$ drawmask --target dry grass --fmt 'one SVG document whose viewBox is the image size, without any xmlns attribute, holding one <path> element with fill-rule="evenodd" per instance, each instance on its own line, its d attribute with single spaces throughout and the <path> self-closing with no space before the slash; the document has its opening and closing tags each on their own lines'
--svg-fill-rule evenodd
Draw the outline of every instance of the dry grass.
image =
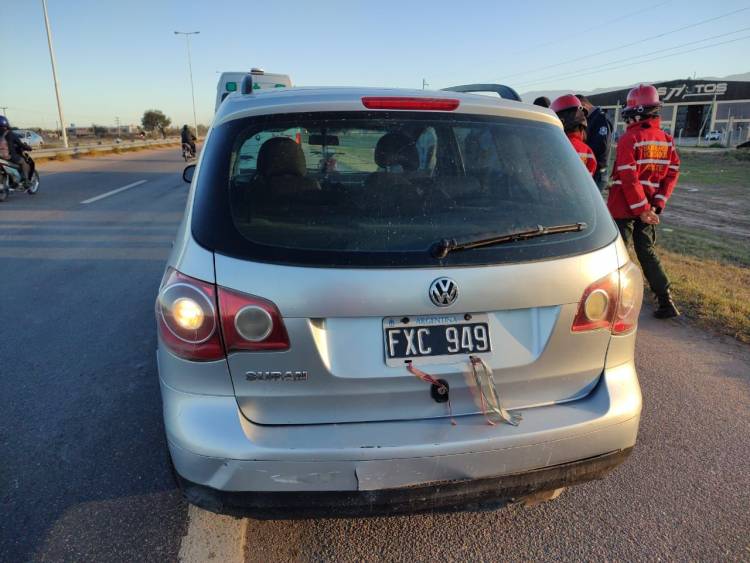
<svg viewBox="0 0 750 563">
<path fill-rule="evenodd" d="M 732 265 L 714 260 L 702 259 L 673 252 L 661 250 L 660 256 L 671 280 L 675 299 L 685 316 L 701 326 L 722 334 L 729 335 L 745 343 L 750 343 L 750 268 Z"/>
<path fill-rule="evenodd" d="M 154 144 L 146 146 L 132 146 L 122 145 L 114 147 L 109 150 L 85 150 L 70 154 L 59 154 L 52 156 L 38 155 L 33 158 L 38 163 L 48 161 L 66 161 L 71 159 L 88 158 L 93 158 L 115 154 L 119 154 L 144 151 L 147 150 L 169 148 L 180 146 L 179 142 L 163 142 L 165 143 Z"/>
<path fill-rule="evenodd" d="M 678 306 L 690 321 L 715 332 L 731 336 L 742 342 L 750 343 L 750 237 L 746 210 L 750 187 L 750 152 L 746 151 L 682 153 L 681 177 L 673 201 L 667 209 L 666 224 L 658 228 L 659 254 L 670 277 Z M 701 186 L 697 191 L 692 186 Z"/>
</svg>

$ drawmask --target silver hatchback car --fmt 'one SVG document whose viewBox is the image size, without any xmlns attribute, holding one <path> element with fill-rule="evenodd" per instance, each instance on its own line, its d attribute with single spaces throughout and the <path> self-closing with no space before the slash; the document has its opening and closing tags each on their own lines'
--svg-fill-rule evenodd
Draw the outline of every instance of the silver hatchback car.
<svg viewBox="0 0 750 563">
<path fill-rule="evenodd" d="M 627 457 L 636 442 L 642 399 L 634 365 L 634 342 L 643 289 L 640 271 L 631 261 L 596 187 L 550 111 L 518 102 L 471 94 L 378 89 L 300 88 L 230 96 L 219 108 L 196 168 L 185 169 L 192 184 L 184 218 L 155 303 L 159 337 L 158 364 L 168 445 L 181 488 L 190 502 L 213 511 L 265 518 L 388 513 L 494 506 L 601 477 Z"/>
</svg>

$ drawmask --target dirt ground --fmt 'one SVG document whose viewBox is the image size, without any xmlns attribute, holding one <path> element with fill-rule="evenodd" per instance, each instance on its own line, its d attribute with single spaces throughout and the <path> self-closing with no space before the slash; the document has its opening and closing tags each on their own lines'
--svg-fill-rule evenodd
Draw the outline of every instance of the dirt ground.
<svg viewBox="0 0 750 563">
<path fill-rule="evenodd" d="M 750 185 L 746 188 L 716 185 L 712 186 L 692 186 L 688 184 L 681 184 L 671 199 L 665 217 L 665 226 L 672 224 L 683 227 L 694 229 L 703 229 L 719 235 L 724 235 L 733 238 L 746 239 L 750 245 Z"/>
<path fill-rule="evenodd" d="M 750 158 L 739 159 L 732 153 L 706 154 L 686 152 L 682 154 L 682 173 L 676 189 L 671 198 L 664 217 L 665 226 L 672 225 L 691 229 L 708 231 L 715 234 L 750 244 Z"/>
</svg>

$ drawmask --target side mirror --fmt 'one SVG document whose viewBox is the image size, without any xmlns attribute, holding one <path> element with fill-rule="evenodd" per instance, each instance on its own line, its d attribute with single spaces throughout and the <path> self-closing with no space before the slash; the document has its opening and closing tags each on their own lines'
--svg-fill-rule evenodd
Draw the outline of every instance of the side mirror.
<svg viewBox="0 0 750 563">
<path fill-rule="evenodd" d="M 182 176 L 183 180 L 187 183 L 191 183 L 195 172 L 196 166 L 195 164 L 191 164 L 184 168 Z"/>
</svg>

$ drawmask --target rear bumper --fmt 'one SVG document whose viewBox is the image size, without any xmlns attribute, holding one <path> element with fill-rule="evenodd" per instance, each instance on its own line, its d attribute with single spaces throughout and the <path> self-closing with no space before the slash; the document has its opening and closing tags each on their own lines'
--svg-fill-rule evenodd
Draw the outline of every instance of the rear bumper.
<svg viewBox="0 0 750 563">
<path fill-rule="evenodd" d="M 624 364 L 605 369 L 595 389 L 581 400 L 523 410 L 523 422 L 517 428 L 504 424 L 490 427 L 482 416 L 461 416 L 454 427 L 445 419 L 274 427 L 254 424 L 243 417 L 233 396 L 201 395 L 178 391 L 161 381 L 166 433 L 175 468 L 191 501 L 206 508 L 226 512 L 238 511 L 276 517 L 287 509 L 299 515 L 322 507 L 335 513 L 368 512 L 367 506 L 392 511 L 445 508 L 490 499 L 501 500 L 597 478 L 622 461 L 636 442 L 642 399 L 630 351 Z"/>
<path fill-rule="evenodd" d="M 261 519 L 289 519 L 298 518 L 371 516 L 434 511 L 473 510 L 498 508 L 512 501 L 533 493 L 552 490 L 602 478 L 629 456 L 630 448 L 586 459 L 522 473 L 491 478 L 442 482 L 419 486 L 369 491 L 321 491 L 302 494 L 295 492 L 231 492 L 218 490 L 191 482 L 178 475 L 178 482 L 188 501 L 204 509 L 223 514 Z"/>
</svg>

